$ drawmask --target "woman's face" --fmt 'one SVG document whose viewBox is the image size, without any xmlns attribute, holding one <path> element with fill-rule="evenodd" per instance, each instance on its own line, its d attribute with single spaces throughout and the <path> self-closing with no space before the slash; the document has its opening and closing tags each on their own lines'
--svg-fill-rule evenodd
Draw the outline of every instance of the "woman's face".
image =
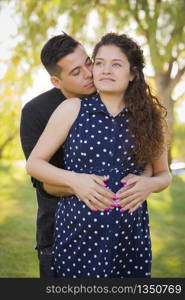
<svg viewBox="0 0 185 300">
<path fill-rule="evenodd" d="M 129 82 L 133 80 L 134 76 L 130 73 L 130 64 L 125 54 L 121 50 L 120 48 L 114 45 L 105 45 L 100 48 L 97 53 L 95 59 L 93 69 L 93 73 L 94 83 L 96 87 L 99 92 L 121 93 L 125 94 L 124 93 L 128 86 Z"/>
</svg>

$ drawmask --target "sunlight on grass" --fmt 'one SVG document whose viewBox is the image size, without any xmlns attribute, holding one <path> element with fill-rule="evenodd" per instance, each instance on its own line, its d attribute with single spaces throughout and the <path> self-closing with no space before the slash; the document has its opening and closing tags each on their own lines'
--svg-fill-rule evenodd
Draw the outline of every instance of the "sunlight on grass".
<svg viewBox="0 0 185 300">
<path fill-rule="evenodd" d="M 14 199 L 2 197 L 1 201 L 0 202 L 0 212 L 1 210 L 0 217 L 0 224 L 4 223 L 6 221 L 6 217 L 11 216 L 22 213 L 22 211 L 21 207 L 18 206 L 18 201 L 12 200 Z"/>
<path fill-rule="evenodd" d="M 3 162 L 0 166 L 0 175 L 2 179 L 0 183 L 1 194 L 0 207 L 0 238 L 1 242 L 0 247 L 0 277 L 38 277 L 38 265 L 36 255 L 36 251 L 34 250 L 35 244 L 35 232 L 36 210 L 36 203 L 34 193 L 28 177 L 23 168 L 16 166 L 11 166 L 8 162 Z"/>
<path fill-rule="evenodd" d="M 185 217 L 184 219 L 185 209 L 184 196 L 183 192 L 184 186 L 185 176 L 174 176 L 172 183 L 170 187 L 164 191 L 158 194 L 152 194 L 148 203 L 150 215 L 150 226 L 153 249 L 153 262 L 152 277 L 185 277 L 185 263 L 184 254 L 185 246 L 184 235 Z"/>
<path fill-rule="evenodd" d="M 20 217 L 23 212 L 23 208 L 19 204 L 19 200 L 16 200 L 15 197 L 17 198 L 17 195 L 14 195 L 15 186 L 12 185 L 12 183 L 20 182 L 25 181 L 26 175 L 25 170 L 22 168 L 17 168 L 15 173 L 14 171 L 14 167 L 12 167 L 12 169 L 11 176 L 4 176 L 5 174 L 6 173 L 2 172 L 4 169 L 2 165 L 0 171 L 1 177 L 1 186 L 0 184 L 1 190 L 0 213 L 0 224 L 1 224 L 6 221 L 6 217 L 15 216 L 19 214 L 20 215 Z"/>
</svg>

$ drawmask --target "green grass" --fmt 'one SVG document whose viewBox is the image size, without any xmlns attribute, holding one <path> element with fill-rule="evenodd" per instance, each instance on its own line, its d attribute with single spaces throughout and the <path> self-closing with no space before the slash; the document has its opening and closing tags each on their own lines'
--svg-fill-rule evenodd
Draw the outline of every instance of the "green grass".
<svg viewBox="0 0 185 300">
<path fill-rule="evenodd" d="M 184 231 L 185 225 L 185 176 L 173 176 L 172 184 L 169 188 L 162 192 L 158 194 L 152 194 L 148 202 L 149 206 L 150 218 L 150 225 L 153 248 L 153 266 L 152 277 L 156 277 L 185 278 L 185 255 L 184 257 L 185 245 Z"/>
<path fill-rule="evenodd" d="M 34 192 L 29 179 L 25 172 L 24 168 L 16 165 L 11 165 L 6 162 L 0 163 L 0 192 L 1 196 L 0 201 L 0 277 L 12 277 L 16 278 L 31 277 L 39 277 L 37 254 L 34 249 L 35 245 L 35 234 L 36 214 L 37 206 Z M 153 249 L 153 260 L 152 277 L 176 278 L 180 277 L 185 278 L 185 258 L 184 254 L 185 248 L 184 230 L 185 226 L 185 176 L 174 176 L 171 186 L 164 191 L 158 194 L 152 194 L 148 202 L 150 217 L 150 226 Z"/>
<path fill-rule="evenodd" d="M 37 254 L 34 249 L 35 245 L 35 233 L 36 211 L 36 204 L 34 192 L 31 185 L 28 177 L 23 168 L 16 166 L 12 166 L 5 162 L 0 164 L 0 195 L 1 193 L 0 202 L 0 277 L 13 277 L 17 278 L 30 277 L 38 277 L 39 273 L 38 272 Z"/>
</svg>

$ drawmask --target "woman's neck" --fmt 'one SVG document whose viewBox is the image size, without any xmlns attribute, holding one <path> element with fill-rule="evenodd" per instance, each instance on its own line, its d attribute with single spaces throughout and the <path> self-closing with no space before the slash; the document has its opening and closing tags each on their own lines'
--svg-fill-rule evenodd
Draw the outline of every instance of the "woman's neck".
<svg viewBox="0 0 185 300">
<path fill-rule="evenodd" d="M 123 93 L 119 94 L 111 94 L 101 93 L 101 92 L 99 93 L 102 101 L 106 107 L 108 111 L 113 117 L 120 113 L 121 112 L 125 106 L 124 100 L 123 97 Z"/>
</svg>

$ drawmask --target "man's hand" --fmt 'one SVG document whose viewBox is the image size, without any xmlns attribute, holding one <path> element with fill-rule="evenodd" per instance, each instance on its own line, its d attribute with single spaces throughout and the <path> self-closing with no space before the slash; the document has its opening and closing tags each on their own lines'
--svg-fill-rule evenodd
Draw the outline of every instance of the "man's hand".
<svg viewBox="0 0 185 300">
<path fill-rule="evenodd" d="M 95 211 L 99 210 L 102 211 L 109 208 L 114 208 L 110 205 L 114 203 L 114 202 L 112 198 L 115 197 L 115 193 L 114 193 L 110 190 L 106 188 L 106 184 L 105 182 L 110 178 L 107 176 L 99 176 L 92 174 L 84 174 L 75 173 L 75 177 L 74 175 L 72 181 L 69 186 L 73 189 L 73 194 L 74 194 L 82 201 L 92 210 Z"/>
<path fill-rule="evenodd" d="M 140 176 L 132 174 L 129 174 L 120 181 L 124 184 L 124 187 L 119 190 L 116 194 L 117 195 L 115 196 L 119 198 L 117 202 L 118 204 L 119 202 L 120 208 L 125 210 L 129 209 L 130 212 L 132 212 L 139 208 L 139 207 L 148 197 L 152 192 L 152 182 L 151 177 L 148 177 L 141 175 Z"/>
</svg>

